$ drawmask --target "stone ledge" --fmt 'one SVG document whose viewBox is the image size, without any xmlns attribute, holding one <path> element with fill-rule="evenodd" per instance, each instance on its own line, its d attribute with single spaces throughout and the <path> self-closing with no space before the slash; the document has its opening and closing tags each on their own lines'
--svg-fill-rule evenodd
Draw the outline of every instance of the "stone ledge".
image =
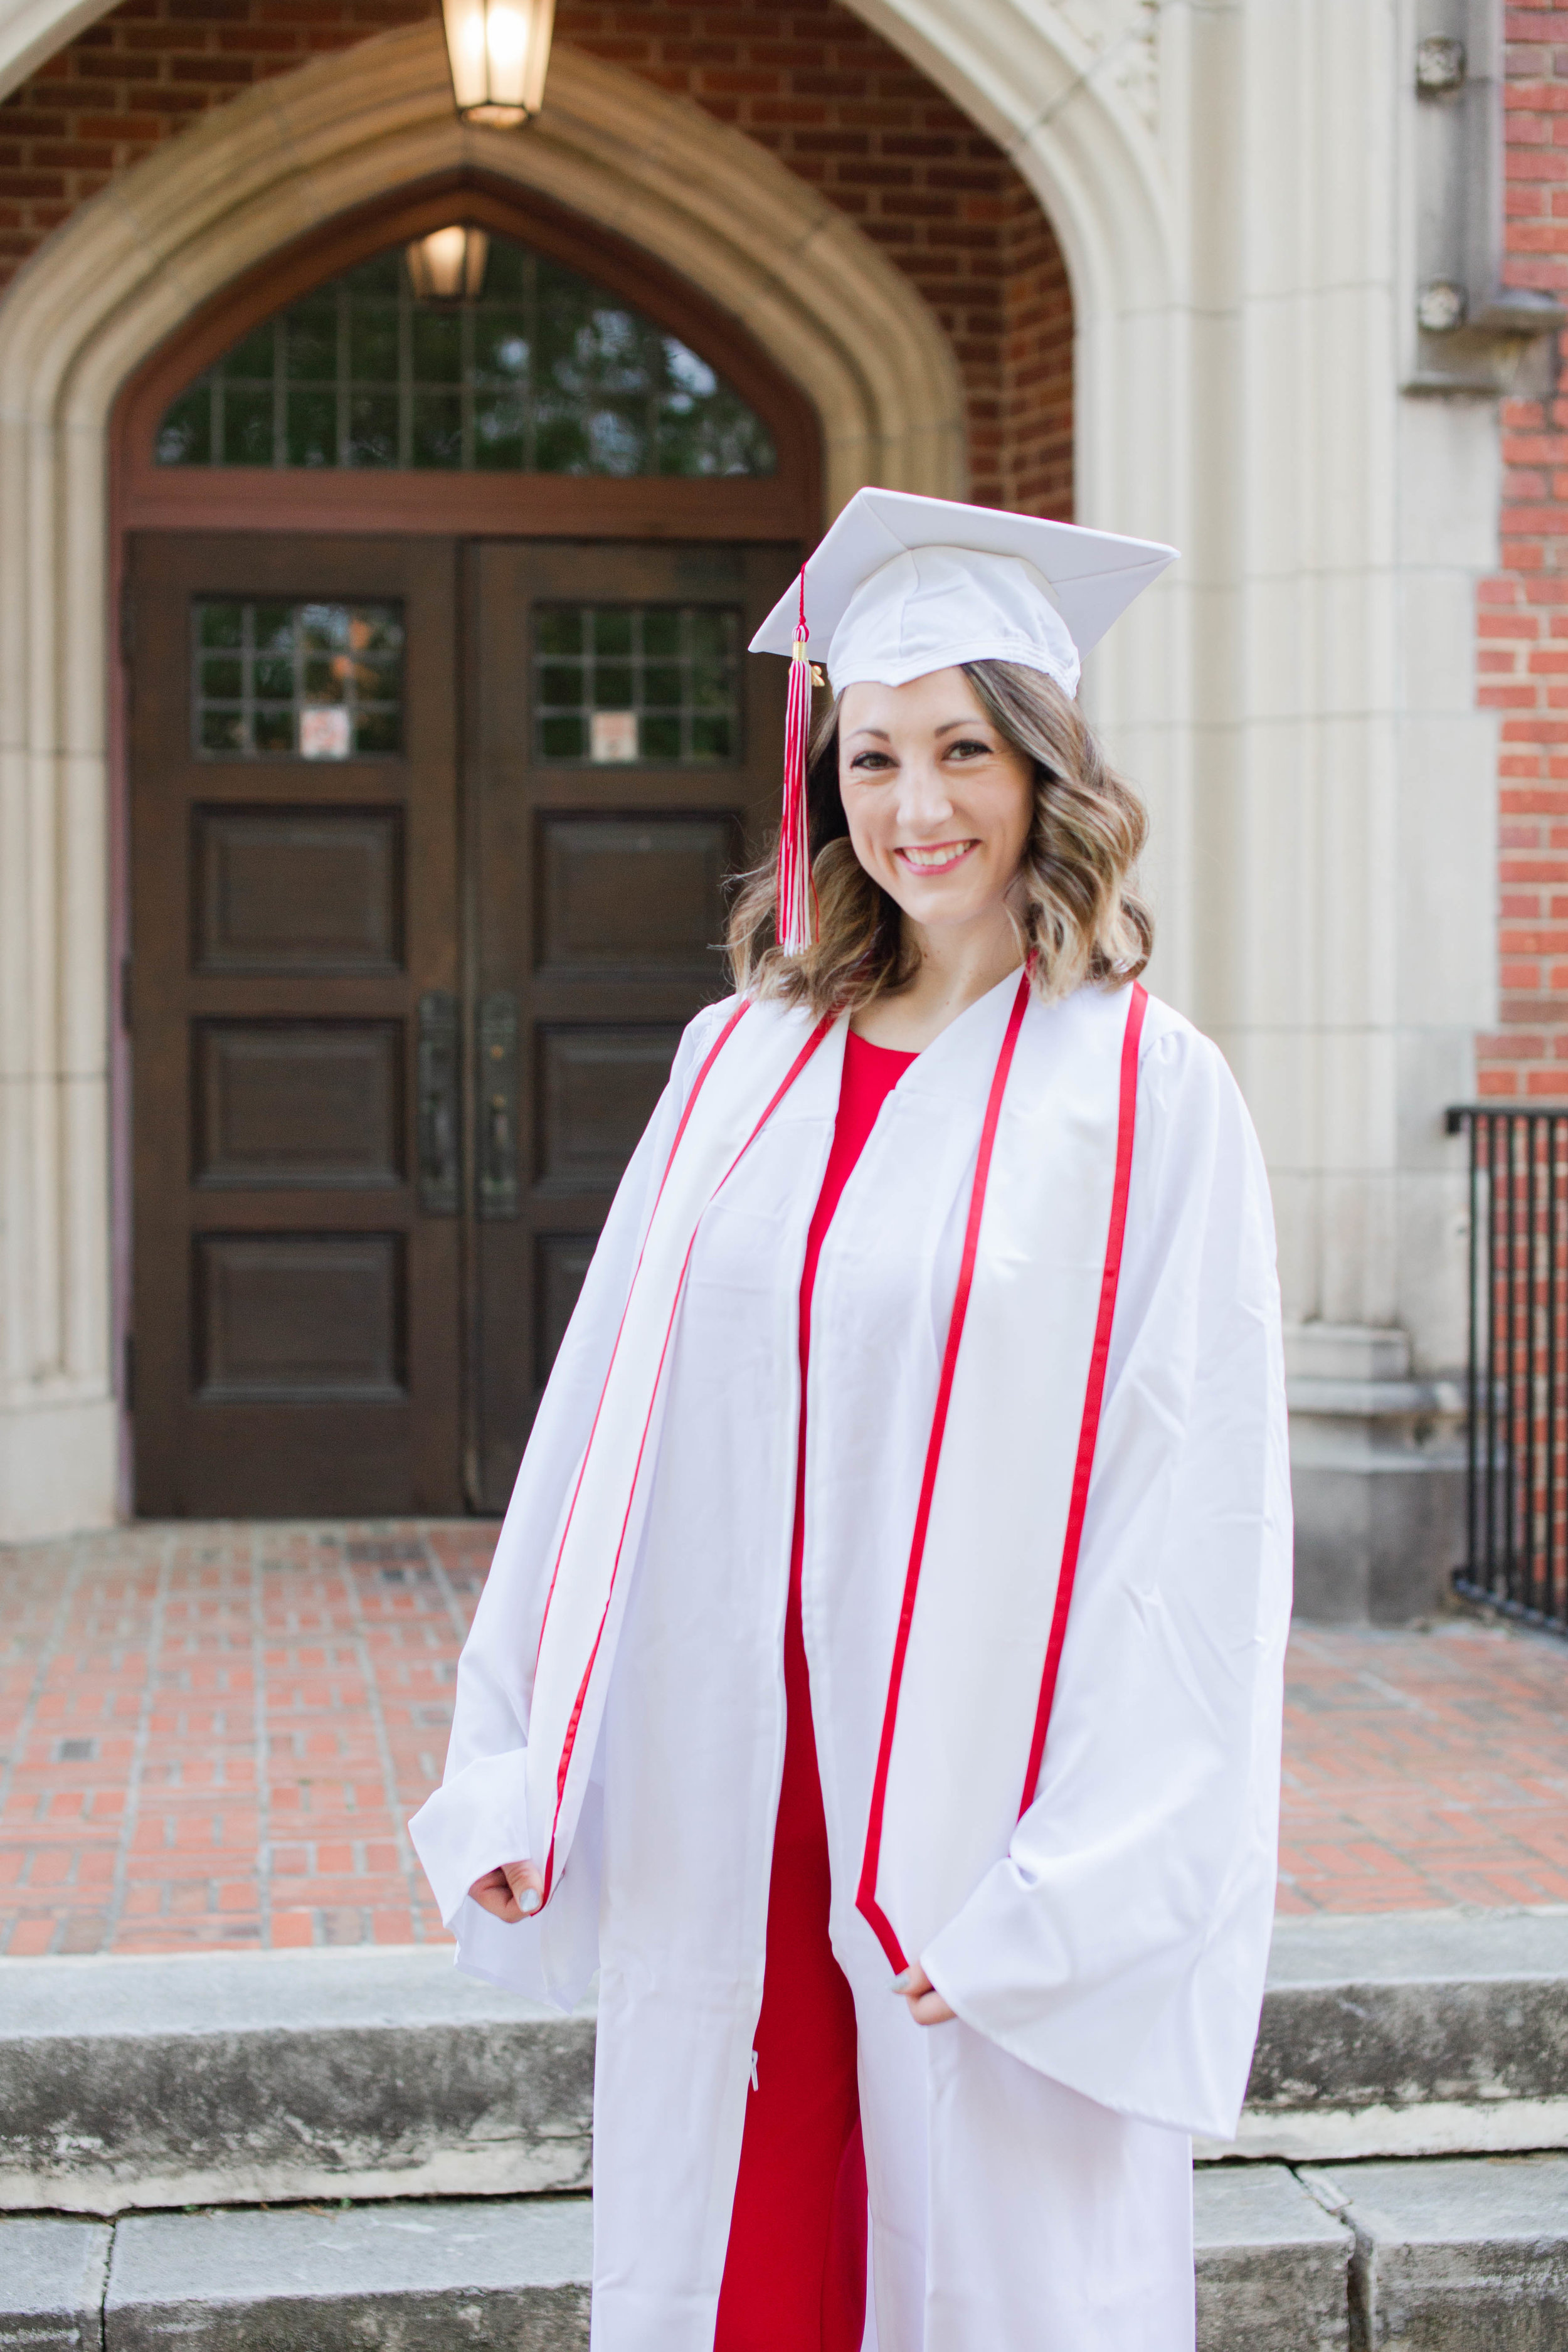
<svg viewBox="0 0 1568 2352">
<path fill-rule="evenodd" d="M 0 1961 L 0 2208 L 105 2212 L 200 2203 L 257 2203 L 322 2197 L 479 2196 L 576 2190 L 588 2185 L 591 2158 L 594 2021 L 521 2000 L 457 1974 L 448 1947 L 243 1955 Z"/>
<path fill-rule="evenodd" d="M 1354 2242 L 1351 2232 L 1281 2165 L 1248 2165 L 1200 2169 L 1194 2176 L 1194 2209 L 1199 2352 L 1343 2352 L 1349 2342 L 1348 2274 Z"/>
<path fill-rule="evenodd" d="M 589 2007 L 568 2018 L 459 1977 L 445 1947 L 252 1955 L 0 1961 L 0 2208 L 92 2213 L 331 2198 L 479 2197 L 578 2191 L 590 2180 L 594 2024 Z M 1247 2105 L 1236 2144 L 1198 2154 L 1308 2162 L 1568 2147 L 1568 1907 L 1279 1920 Z"/>
<path fill-rule="evenodd" d="M 100 2223 L 50 2218 L 17 2218 L 0 2221 L 0 2347 L 30 2352 L 99 2352 L 100 2323 L 112 2231 Z"/>
<path fill-rule="evenodd" d="M 586 2200 L 544 2200 L 430 2206 L 369 2206 L 348 2211 L 228 2212 L 137 2217 L 117 2227 L 104 2307 L 104 2352 L 153 2352 L 177 2344 L 186 2352 L 268 2352 L 280 2344 L 311 2347 L 313 2352 L 400 2352 L 416 2344 L 423 2352 L 504 2345 L 512 2352 L 570 2352 L 586 2345 L 592 2261 L 592 2214 Z"/>
<path fill-rule="evenodd" d="M 520 2352 L 582 2352 L 586 2345 L 593 2253 L 589 2200 L 544 2198 L 132 2216 L 115 2225 L 0 2217 L 0 2345 L 109 2352 L 264 2352 L 307 2344 L 317 2352 L 452 2352 L 503 2343 Z M 1194 2183 L 1198 2352 L 1341 2352 L 1396 2343 L 1415 2352 L 1494 2341 L 1527 2352 L 1559 2352 L 1568 2342 L 1568 2156 L 1364 2164 L 1299 2172 L 1273 2163 L 1200 2168 Z"/>
<path fill-rule="evenodd" d="M 1362 1917 L 1283 1918 L 1276 1922 L 1267 2000 L 1236 2154 L 1295 2160 L 1489 2152 L 1568 2146 L 1568 1906 L 1502 1911 L 1460 1910 Z"/>
<path fill-rule="evenodd" d="M 1365 1380 L 1300 1377 L 1288 1381 L 1288 1402 L 1291 1416 L 1387 1420 L 1464 1417 L 1468 1412 L 1465 1383 L 1458 1379 Z"/>
<path fill-rule="evenodd" d="M 1449 2352 L 1454 2346 L 1494 2344 L 1521 2352 L 1558 2352 L 1568 2344 L 1568 2155 L 1456 2159 L 1417 2164 L 1372 2163 L 1303 2172 L 1300 2179 L 1356 2233 L 1351 2296 L 1357 2342 L 1369 2347 L 1397 2344 L 1405 2352 Z"/>
<path fill-rule="evenodd" d="M 271 2352 L 281 2343 L 323 2352 L 453 2352 L 503 2343 L 516 2352 L 582 2352 L 587 2342 L 592 2254 L 591 2210 L 585 2198 L 372 2206 L 343 2211 L 298 2209 L 138 2216 L 110 2229 L 79 2222 L 0 2221 L 0 2345 L 96 2346 L 101 2301 L 103 2352 Z M 1344 2352 L 1352 2234 L 1281 2167 L 1248 2167 L 1200 2176 L 1194 2195 L 1199 2352 Z M 22 2335 L 11 2284 L 40 2232 L 54 2232 L 53 2245 L 92 2241 L 96 2263 L 77 2335 Z M 113 2237 L 104 2292 L 104 2256 Z"/>
</svg>

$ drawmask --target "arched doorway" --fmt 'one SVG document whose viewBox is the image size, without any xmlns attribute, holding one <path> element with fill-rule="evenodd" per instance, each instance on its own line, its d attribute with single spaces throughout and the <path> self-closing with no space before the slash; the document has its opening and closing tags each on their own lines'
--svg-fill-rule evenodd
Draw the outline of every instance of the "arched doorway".
<svg viewBox="0 0 1568 2352">
<path fill-rule="evenodd" d="M 730 320 L 648 258 L 536 200 L 468 178 L 336 225 L 218 298 L 126 390 L 114 438 L 128 682 L 135 1503 L 142 1513 L 266 1516 L 500 1507 L 607 1202 L 690 1013 L 719 991 L 722 878 L 758 846 L 776 790 L 778 680 L 742 653 L 820 520 L 818 432 L 806 404 Z M 435 230 L 478 232 L 452 296 L 421 290 L 408 250 Z"/>
</svg>

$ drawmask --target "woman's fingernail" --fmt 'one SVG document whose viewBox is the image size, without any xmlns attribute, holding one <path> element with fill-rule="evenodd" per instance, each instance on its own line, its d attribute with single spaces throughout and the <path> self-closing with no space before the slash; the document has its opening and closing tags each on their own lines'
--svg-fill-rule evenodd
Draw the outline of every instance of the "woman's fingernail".
<svg viewBox="0 0 1568 2352">
<path fill-rule="evenodd" d="M 519 1899 L 521 1911 L 525 1915 L 531 1915 L 540 1908 L 540 1896 L 537 1891 L 531 1888 L 524 1889 Z"/>
<path fill-rule="evenodd" d="M 891 1989 L 896 1994 L 907 1994 L 912 1990 L 916 1973 L 912 1966 L 908 1968 L 892 1980 Z"/>
</svg>

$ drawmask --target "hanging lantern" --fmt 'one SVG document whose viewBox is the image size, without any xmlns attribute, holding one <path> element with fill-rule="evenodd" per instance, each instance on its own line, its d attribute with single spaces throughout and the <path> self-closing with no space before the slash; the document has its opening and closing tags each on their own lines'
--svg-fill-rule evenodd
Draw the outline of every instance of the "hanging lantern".
<svg viewBox="0 0 1568 2352">
<path fill-rule="evenodd" d="M 443 0 L 445 31 L 456 105 L 461 117 L 479 123 L 507 127 L 525 121 L 542 108 L 552 29 L 554 0 Z"/>
<path fill-rule="evenodd" d="M 488 254 L 488 236 L 483 230 L 465 225 L 452 225 L 407 244 L 405 256 L 415 297 L 437 303 L 457 303 L 477 298 L 481 292 Z"/>
</svg>

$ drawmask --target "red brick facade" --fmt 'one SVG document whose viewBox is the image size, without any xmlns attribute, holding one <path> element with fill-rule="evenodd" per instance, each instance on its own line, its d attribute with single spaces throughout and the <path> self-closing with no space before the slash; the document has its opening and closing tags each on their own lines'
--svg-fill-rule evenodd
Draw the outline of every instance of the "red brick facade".
<svg viewBox="0 0 1568 2352">
<path fill-rule="evenodd" d="M 954 342 L 968 397 L 973 496 L 1063 517 L 1072 512 L 1071 303 L 1061 251 L 1029 190 L 996 147 L 903 58 L 835 0 L 729 0 L 729 5 L 667 5 L 657 0 L 560 0 L 556 36 L 692 100 L 762 144 L 855 219 L 925 294 Z M 0 287 L 73 209 L 189 121 L 264 78 L 432 11 L 427 0 L 124 0 L 0 105 Z"/>
<path fill-rule="evenodd" d="M 1501 1015 L 1499 1032 L 1478 1042 L 1479 1092 L 1486 1097 L 1568 1097 L 1568 396 L 1548 402 L 1514 400 L 1503 403 L 1502 570 L 1479 588 L 1479 700 L 1500 713 L 1500 959 Z M 1516 284 L 1568 291 L 1568 11 L 1531 0 L 1511 0 L 1508 9 L 1507 169 L 1507 278 Z"/>
</svg>

